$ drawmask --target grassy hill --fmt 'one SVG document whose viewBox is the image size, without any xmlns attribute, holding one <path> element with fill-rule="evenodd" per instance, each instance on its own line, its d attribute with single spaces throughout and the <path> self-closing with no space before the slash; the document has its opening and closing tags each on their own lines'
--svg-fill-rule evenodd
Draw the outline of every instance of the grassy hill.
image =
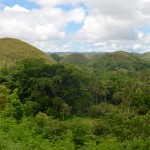
<svg viewBox="0 0 150 150">
<path fill-rule="evenodd" d="M 2 38 L 4 39 L 0 39 L 0 65 L 1 67 L 5 65 L 7 61 L 7 65 L 10 66 L 16 62 L 20 60 L 28 58 L 32 58 L 43 59 L 45 62 L 50 63 L 54 63 L 55 61 L 49 55 L 45 53 L 33 46 L 27 43 L 17 39 L 9 38 Z"/>
<path fill-rule="evenodd" d="M 83 54 L 76 53 L 72 54 L 71 54 L 65 57 L 62 62 L 67 63 L 72 63 L 79 64 L 88 62 L 88 58 Z"/>
<path fill-rule="evenodd" d="M 142 59 L 148 61 L 150 61 L 150 52 L 147 52 L 143 54 Z"/>
<path fill-rule="evenodd" d="M 119 51 L 115 52 L 109 53 L 104 54 L 99 57 L 97 57 L 97 59 L 92 63 L 94 67 L 103 69 L 108 70 L 125 69 L 130 69 L 141 70 L 145 68 L 150 67 L 150 65 L 144 61 L 137 57 L 127 52 Z"/>
</svg>

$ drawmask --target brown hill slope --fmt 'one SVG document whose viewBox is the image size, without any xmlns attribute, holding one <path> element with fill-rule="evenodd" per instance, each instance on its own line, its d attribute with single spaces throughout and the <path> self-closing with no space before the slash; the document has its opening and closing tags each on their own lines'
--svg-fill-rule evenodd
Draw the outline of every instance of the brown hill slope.
<svg viewBox="0 0 150 150">
<path fill-rule="evenodd" d="M 0 39 L 0 66 L 2 66 L 7 62 L 8 65 L 11 65 L 20 60 L 28 58 L 33 58 L 42 59 L 47 63 L 54 63 L 55 61 L 49 55 L 45 53 L 33 46 L 27 43 L 17 39 L 9 38 L 2 38 L 4 39 Z"/>
</svg>

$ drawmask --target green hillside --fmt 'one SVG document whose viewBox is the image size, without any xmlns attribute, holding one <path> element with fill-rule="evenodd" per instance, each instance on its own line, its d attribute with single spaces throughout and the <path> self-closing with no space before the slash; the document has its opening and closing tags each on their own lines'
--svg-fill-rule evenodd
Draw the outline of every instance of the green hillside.
<svg viewBox="0 0 150 150">
<path fill-rule="evenodd" d="M 144 52 L 142 59 L 145 60 L 150 61 L 150 52 L 146 52 L 145 54 Z"/>
<path fill-rule="evenodd" d="M 76 63 L 77 64 L 84 63 L 88 62 L 88 58 L 83 54 L 75 53 L 73 54 L 71 54 L 65 57 L 63 60 L 64 63 Z"/>
<path fill-rule="evenodd" d="M 0 150 L 150 150 L 150 85 L 150 65 L 148 65 L 148 61 L 145 61 L 133 54 L 124 52 L 115 52 L 94 56 L 88 63 L 80 64 L 58 63 L 50 64 L 34 59 L 27 59 L 18 63 L 10 69 L 0 69 Z M 53 55 L 57 62 L 59 59 L 58 55 Z M 66 57 L 69 53 L 65 54 Z"/>
<path fill-rule="evenodd" d="M 4 66 L 6 63 L 6 61 L 8 66 L 9 66 L 13 64 L 17 61 L 28 58 L 32 58 L 43 59 L 45 62 L 50 63 L 54 63 L 55 61 L 49 55 L 45 53 L 33 46 L 27 43 L 17 39 L 9 38 L 2 38 L 4 39 L 0 39 L 0 66 Z"/>
<path fill-rule="evenodd" d="M 131 69 L 140 70 L 145 68 L 150 67 L 149 64 L 148 64 L 144 61 L 139 58 L 134 56 L 131 54 L 127 52 L 120 51 L 116 51 L 118 52 L 107 53 L 103 55 L 102 55 L 95 60 L 92 62 L 94 63 L 92 63 L 94 67 L 97 67 L 103 69 L 110 70 L 114 70 L 122 68 L 125 69 Z"/>
</svg>

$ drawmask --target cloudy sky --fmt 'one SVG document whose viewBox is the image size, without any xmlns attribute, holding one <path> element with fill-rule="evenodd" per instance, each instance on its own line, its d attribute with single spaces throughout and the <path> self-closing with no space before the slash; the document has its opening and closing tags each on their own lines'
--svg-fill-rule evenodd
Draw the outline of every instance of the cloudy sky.
<svg viewBox="0 0 150 150">
<path fill-rule="evenodd" d="M 25 41 L 47 52 L 48 51 L 54 52 L 63 51 L 81 51 L 87 52 L 91 51 L 104 52 L 112 51 L 121 50 L 136 52 L 150 52 L 150 0 L 0 0 L 0 38 L 8 37 L 17 38 Z"/>
</svg>

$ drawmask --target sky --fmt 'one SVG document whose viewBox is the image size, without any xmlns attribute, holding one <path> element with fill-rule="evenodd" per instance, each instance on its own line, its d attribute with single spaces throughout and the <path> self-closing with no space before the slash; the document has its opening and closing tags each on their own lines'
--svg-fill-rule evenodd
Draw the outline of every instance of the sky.
<svg viewBox="0 0 150 150">
<path fill-rule="evenodd" d="M 46 52 L 111 52 L 119 50 L 123 50 L 129 52 L 140 52 L 138 53 L 150 52 L 150 0 L 0 0 L 0 38 L 10 37 L 19 39 L 27 42 L 33 45 Z"/>
</svg>

